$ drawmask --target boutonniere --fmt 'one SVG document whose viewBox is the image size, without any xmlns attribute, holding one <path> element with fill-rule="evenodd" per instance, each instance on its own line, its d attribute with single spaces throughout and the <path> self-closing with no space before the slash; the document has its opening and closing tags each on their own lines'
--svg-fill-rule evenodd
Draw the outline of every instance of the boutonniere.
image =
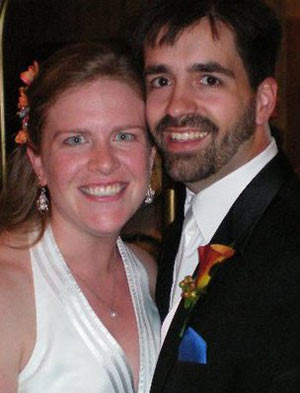
<svg viewBox="0 0 300 393">
<path fill-rule="evenodd" d="M 218 244 L 208 244 L 208 245 L 198 247 L 198 253 L 200 262 L 197 274 L 195 278 L 189 275 L 184 278 L 179 284 L 179 285 L 182 290 L 182 296 L 184 299 L 184 308 L 189 311 L 180 334 L 181 338 L 185 330 L 188 318 L 190 313 L 201 296 L 206 293 L 207 287 L 214 274 L 217 269 L 217 266 L 235 254 L 235 250 L 229 246 Z"/>
</svg>

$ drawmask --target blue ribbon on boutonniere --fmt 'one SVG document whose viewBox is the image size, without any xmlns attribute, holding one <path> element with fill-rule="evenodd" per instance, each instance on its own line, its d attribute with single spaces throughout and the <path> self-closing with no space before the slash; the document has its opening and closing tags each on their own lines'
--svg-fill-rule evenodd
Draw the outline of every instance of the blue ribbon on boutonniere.
<svg viewBox="0 0 300 393">
<path fill-rule="evenodd" d="M 197 273 L 195 278 L 189 275 L 184 278 L 179 284 L 182 290 L 182 296 L 184 299 L 184 308 L 188 310 L 188 313 L 180 333 L 180 337 L 182 338 L 186 328 L 190 313 L 201 296 L 206 293 L 206 290 L 209 283 L 216 271 L 217 266 L 234 255 L 236 251 L 230 246 L 218 244 L 209 244 L 204 246 L 200 246 L 198 249 L 199 260 L 200 260 Z"/>
</svg>

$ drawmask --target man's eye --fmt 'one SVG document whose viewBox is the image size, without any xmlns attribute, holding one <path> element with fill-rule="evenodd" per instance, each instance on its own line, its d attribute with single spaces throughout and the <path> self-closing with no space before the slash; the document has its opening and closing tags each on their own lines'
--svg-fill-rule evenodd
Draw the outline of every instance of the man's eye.
<svg viewBox="0 0 300 393">
<path fill-rule="evenodd" d="M 124 132 L 120 132 L 115 136 L 115 140 L 118 141 L 124 141 L 126 142 L 134 140 L 134 135 L 131 133 Z"/>
<path fill-rule="evenodd" d="M 72 146 L 80 145 L 86 142 L 86 138 L 84 136 L 80 135 L 76 135 L 71 137 L 70 137 L 65 140 L 64 143 L 65 143 Z"/>
<path fill-rule="evenodd" d="M 167 78 L 163 77 L 158 77 L 150 81 L 150 83 L 151 87 L 158 88 L 164 87 L 169 85 L 170 83 L 170 82 Z"/>
<path fill-rule="evenodd" d="M 201 83 L 205 85 L 212 86 L 217 86 L 221 84 L 221 81 L 217 78 L 213 76 L 205 76 L 201 78 Z"/>
</svg>

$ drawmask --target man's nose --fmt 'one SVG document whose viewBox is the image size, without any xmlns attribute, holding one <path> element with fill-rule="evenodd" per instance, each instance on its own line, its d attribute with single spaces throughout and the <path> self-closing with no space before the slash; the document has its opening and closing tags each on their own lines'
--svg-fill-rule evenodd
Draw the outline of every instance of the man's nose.
<svg viewBox="0 0 300 393">
<path fill-rule="evenodd" d="M 197 102 L 194 95 L 193 88 L 184 83 L 177 83 L 174 87 L 168 99 L 166 110 L 166 113 L 173 117 L 179 117 L 186 114 L 191 113 L 197 113 Z"/>
</svg>

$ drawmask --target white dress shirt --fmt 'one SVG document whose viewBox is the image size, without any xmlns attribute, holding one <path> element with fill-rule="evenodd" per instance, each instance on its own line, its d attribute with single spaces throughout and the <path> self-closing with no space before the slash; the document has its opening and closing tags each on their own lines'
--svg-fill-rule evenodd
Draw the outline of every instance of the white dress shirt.
<svg viewBox="0 0 300 393">
<path fill-rule="evenodd" d="M 175 261 L 173 275 L 173 284 L 171 290 L 169 312 L 164 321 L 162 327 L 162 337 L 161 342 L 163 342 L 175 313 L 181 299 L 181 290 L 178 283 L 183 280 L 186 275 L 192 275 L 198 264 L 198 247 L 209 243 L 219 226 L 234 203 L 242 192 L 252 180 L 271 159 L 277 154 L 278 150 L 275 140 L 272 138 L 271 142 L 265 150 L 244 165 L 195 195 L 188 188 L 185 204 L 185 218 L 181 238 L 177 255 Z"/>
</svg>

